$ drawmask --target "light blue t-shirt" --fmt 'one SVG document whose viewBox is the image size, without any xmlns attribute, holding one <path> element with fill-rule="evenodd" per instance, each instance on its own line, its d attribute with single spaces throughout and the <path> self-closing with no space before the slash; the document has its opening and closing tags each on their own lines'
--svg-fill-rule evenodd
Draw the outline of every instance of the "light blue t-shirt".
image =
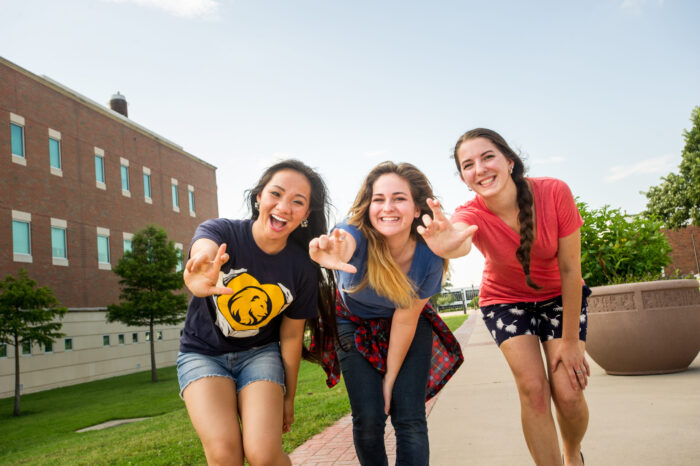
<svg viewBox="0 0 700 466">
<path fill-rule="evenodd" d="M 379 296 L 375 290 L 369 286 L 350 294 L 346 290 L 351 289 L 360 283 L 366 271 L 367 263 L 367 240 L 358 228 L 344 222 L 335 226 L 351 233 L 356 243 L 356 248 L 349 263 L 357 268 L 357 273 L 354 274 L 342 271 L 335 271 L 337 287 L 344 302 L 351 313 L 363 319 L 386 318 L 392 317 L 396 308 L 395 304 L 383 296 Z M 423 299 L 431 297 L 439 292 L 442 284 L 443 260 L 432 252 L 424 242 L 419 240 L 416 245 L 414 255 L 408 275 L 409 279 L 416 285 L 416 292 L 419 298 Z"/>
</svg>

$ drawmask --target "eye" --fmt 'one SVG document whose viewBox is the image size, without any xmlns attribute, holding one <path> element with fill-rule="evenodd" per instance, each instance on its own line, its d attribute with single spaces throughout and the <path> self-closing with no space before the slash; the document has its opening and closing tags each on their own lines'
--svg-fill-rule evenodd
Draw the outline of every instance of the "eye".
<svg viewBox="0 0 700 466">
<path fill-rule="evenodd" d="M 462 170 L 467 170 L 469 169 L 474 165 L 470 162 L 466 162 L 468 163 L 464 163 L 462 167 Z"/>
<path fill-rule="evenodd" d="M 278 191 L 272 190 L 271 189 L 270 194 L 275 197 L 280 197 L 280 193 Z"/>
<path fill-rule="evenodd" d="M 489 159 L 491 159 L 495 157 L 495 155 L 493 154 L 487 154 L 484 158 L 488 160 Z"/>
<path fill-rule="evenodd" d="M 303 206 L 306 204 L 303 201 L 299 200 L 294 200 L 296 201 L 292 201 L 297 205 L 299 206 Z"/>
</svg>

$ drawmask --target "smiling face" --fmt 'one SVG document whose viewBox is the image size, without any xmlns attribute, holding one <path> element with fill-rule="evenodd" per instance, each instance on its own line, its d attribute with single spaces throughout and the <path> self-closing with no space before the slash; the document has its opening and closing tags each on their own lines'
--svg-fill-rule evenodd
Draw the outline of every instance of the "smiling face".
<svg viewBox="0 0 700 466">
<path fill-rule="evenodd" d="M 311 187 L 307 178 L 299 172 L 289 169 L 284 169 L 276 172 L 257 197 L 259 204 L 259 215 L 255 222 L 254 231 L 262 234 L 264 241 L 273 241 L 282 240 L 286 242 L 287 237 L 300 225 L 301 221 L 308 218 Z"/>
<path fill-rule="evenodd" d="M 513 162 L 506 157 L 491 141 L 485 138 L 475 138 L 464 141 L 459 147 L 456 152 L 459 166 L 460 176 L 464 183 L 483 198 L 493 197 L 503 192 L 513 183 L 510 173 Z"/>
<path fill-rule="evenodd" d="M 398 175 L 390 173 L 379 177 L 372 186 L 372 195 L 368 213 L 371 225 L 380 233 L 387 238 L 410 234 L 412 223 L 420 214 L 412 196 L 409 183 Z"/>
</svg>

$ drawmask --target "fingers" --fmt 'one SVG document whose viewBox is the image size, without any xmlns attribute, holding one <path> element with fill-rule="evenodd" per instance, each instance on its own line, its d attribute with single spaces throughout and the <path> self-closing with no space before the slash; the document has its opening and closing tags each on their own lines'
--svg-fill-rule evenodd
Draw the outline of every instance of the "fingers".
<svg viewBox="0 0 700 466">
<path fill-rule="evenodd" d="M 427 199 L 427 203 L 433 213 L 433 218 L 440 221 L 447 220 L 442 210 L 440 203 L 437 199 Z"/>
</svg>

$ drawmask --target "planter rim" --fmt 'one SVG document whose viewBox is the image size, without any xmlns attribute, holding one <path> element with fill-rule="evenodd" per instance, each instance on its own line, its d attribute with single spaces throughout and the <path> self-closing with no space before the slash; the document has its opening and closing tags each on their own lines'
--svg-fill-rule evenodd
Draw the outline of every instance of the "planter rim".
<svg viewBox="0 0 700 466">
<path fill-rule="evenodd" d="M 636 282 L 612 285 L 606 285 L 591 287 L 593 294 L 607 294 L 619 292 L 629 292 L 632 290 L 646 290 L 669 289 L 688 288 L 700 286 L 700 280 L 692 278 L 690 279 L 683 279 L 661 280 L 642 282 Z"/>
</svg>

